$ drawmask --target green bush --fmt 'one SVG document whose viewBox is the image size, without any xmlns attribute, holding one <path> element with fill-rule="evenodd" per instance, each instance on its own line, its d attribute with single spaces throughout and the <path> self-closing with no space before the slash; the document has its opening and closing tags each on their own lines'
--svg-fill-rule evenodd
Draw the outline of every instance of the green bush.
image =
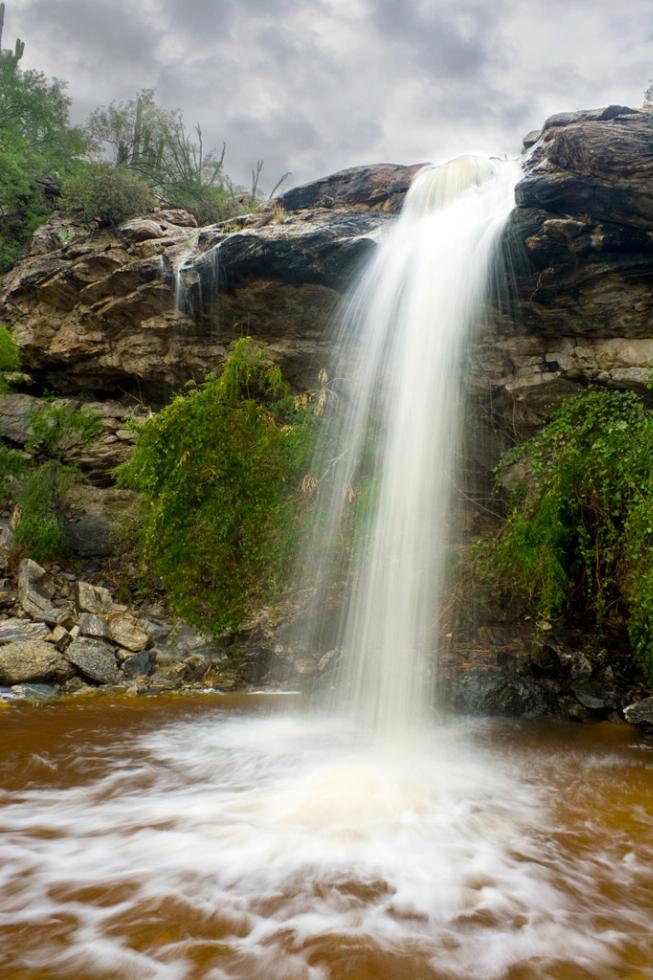
<svg viewBox="0 0 653 980">
<path fill-rule="evenodd" d="M 0 393 L 7 392 L 10 387 L 11 375 L 20 372 L 21 366 L 21 360 L 20 349 L 9 330 L 4 326 L 0 324 Z"/>
<path fill-rule="evenodd" d="M 77 468 L 64 466 L 56 460 L 51 460 L 37 467 L 26 470 L 20 477 L 15 499 L 18 510 L 18 518 L 12 548 L 15 553 L 27 555 L 38 562 L 64 557 L 70 552 L 63 530 L 63 496 L 79 479 Z"/>
<path fill-rule="evenodd" d="M 105 163 L 81 165 L 63 181 L 61 207 L 66 211 L 86 222 L 98 221 L 101 226 L 114 226 L 134 216 L 150 210 L 154 205 L 154 199 L 148 184 L 141 178 L 126 167 Z"/>
<path fill-rule="evenodd" d="M 31 412 L 29 417 L 32 432 L 26 444 L 28 448 L 46 456 L 60 458 L 71 445 L 85 445 L 101 432 L 103 427 L 101 417 L 84 405 L 77 410 L 62 402 L 50 402 L 43 407 Z"/>
<path fill-rule="evenodd" d="M 478 566 L 482 578 L 505 601 L 542 621 L 560 619 L 600 631 L 611 625 L 626 625 L 632 648 L 653 679 L 653 413 L 634 392 L 595 390 L 566 401 L 548 424 L 533 439 L 509 452 L 500 465 L 500 473 L 523 473 L 512 490 L 508 517 L 496 541 L 481 543 Z"/>
<path fill-rule="evenodd" d="M 312 409 L 293 400 L 278 371 L 263 349 L 247 338 L 236 342 L 220 376 L 209 376 L 202 385 L 189 387 L 157 415 L 147 420 L 140 428 L 133 457 L 119 470 L 119 482 L 140 492 L 144 505 L 141 545 L 148 570 L 162 579 L 175 610 L 190 623 L 218 631 L 238 625 L 248 600 L 279 583 L 293 551 L 293 534 L 297 526 L 298 487 L 312 442 Z"/>
</svg>

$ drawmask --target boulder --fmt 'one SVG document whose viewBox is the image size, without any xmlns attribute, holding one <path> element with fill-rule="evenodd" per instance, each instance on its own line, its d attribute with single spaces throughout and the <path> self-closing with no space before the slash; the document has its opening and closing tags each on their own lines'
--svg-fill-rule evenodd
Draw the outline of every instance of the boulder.
<svg viewBox="0 0 653 980">
<path fill-rule="evenodd" d="M 0 644 L 5 644 L 25 641 L 28 640 L 38 640 L 45 641 L 50 637 L 51 632 L 48 626 L 44 623 L 11 617 L 0 621 Z"/>
<path fill-rule="evenodd" d="M 136 654 L 125 659 L 122 664 L 122 670 L 125 677 L 130 678 L 149 676 L 154 673 L 156 662 L 152 651 L 144 650 Z"/>
<path fill-rule="evenodd" d="M 109 623 L 107 617 L 99 614 L 86 613 L 82 613 L 79 618 L 78 627 L 79 625 L 79 633 L 81 636 L 105 639 L 110 639 L 110 632 Z"/>
<path fill-rule="evenodd" d="M 150 642 L 150 634 L 146 627 L 130 612 L 114 612 L 107 617 L 108 635 L 114 643 L 130 651 L 139 652 L 147 647 Z"/>
<path fill-rule="evenodd" d="M 39 640 L 25 640 L 25 641 L 10 643 L 0 648 L 0 683 L 10 685 L 20 684 L 25 682 L 54 680 L 62 681 L 71 676 L 73 672 L 70 665 L 53 644 Z"/>
<path fill-rule="evenodd" d="M 624 710 L 624 716 L 626 721 L 630 724 L 640 728 L 645 731 L 653 733 L 653 697 L 648 697 L 628 705 Z"/>
<path fill-rule="evenodd" d="M 77 606 L 80 611 L 95 614 L 102 614 L 110 611 L 113 604 L 111 594 L 108 589 L 96 586 L 83 581 L 77 581 L 75 584 L 75 597 Z"/>
<path fill-rule="evenodd" d="M 70 619 L 72 612 L 71 606 L 67 602 L 53 603 L 55 588 L 52 577 L 39 565 L 31 559 L 24 559 L 20 562 L 18 577 L 18 596 L 20 604 L 25 612 L 34 620 L 51 624 L 60 624 Z"/>
<path fill-rule="evenodd" d="M 112 648 L 109 644 L 96 639 L 90 639 L 79 636 L 72 641 L 65 652 L 65 657 L 72 664 L 88 679 L 99 684 L 116 684 L 120 678 L 117 661 Z"/>
</svg>

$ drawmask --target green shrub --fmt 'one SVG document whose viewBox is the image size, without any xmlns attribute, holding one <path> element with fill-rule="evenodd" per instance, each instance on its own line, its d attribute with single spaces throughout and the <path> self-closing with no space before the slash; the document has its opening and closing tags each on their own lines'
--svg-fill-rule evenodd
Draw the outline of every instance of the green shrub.
<svg viewBox="0 0 653 980">
<path fill-rule="evenodd" d="M 26 458 L 24 454 L 17 450 L 0 443 L 0 504 L 6 504 L 11 501 L 14 491 L 17 477 L 24 472 L 26 465 Z"/>
<path fill-rule="evenodd" d="M 509 515 L 496 541 L 481 544 L 478 565 L 481 577 L 506 601 L 544 622 L 560 618 L 601 631 L 611 624 L 625 623 L 632 647 L 641 663 L 653 678 L 653 412 L 633 392 L 595 390 L 566 401 L 551 420 L 533 439 L 509 452 L 500 465 L 500 474 L 513 467 L 524 474 L 512 489 Z"/>
<path fill-rule="evenodd" d="M 29 449 L 37 451 L 46 456 L 61 457 L 72 444 L 85 445 L 101 432 L 103 427 L 101 417 L 86 406 L 76 409 L 62 402 L 50 402 L 43 407 L 31 412 L 29 418 L 32 432 L 26 444 Z"/>
<path fill-rule="evenodd" d="M 298 486 L 311 447 L 312 411 L 292 398 L 279 373 L 263 349 L 247 338 L 236 342 L 219 378 L 211 375 L 200 386 L 191 386 L 140 428 L 133 457 L 119 469 L 119 482 L 140 492 L 144 505 L 141 545 L 149 570 L 162 579 L 175 610 L 188 622 L 217 631 L 238 625 L 248 600 L 279 583 L 293 550 L 293 533 L 297 526 Z"/>
<path fill-rule="evenodd" d="M 51 460 L 37 467 L 29 469 L 21 476 L 15 499 L 19 516 L 12 547 L 15 553 L 27 555 L 38 562 L 64 557 L 70 552 L 63 530 L 63 497 L 79 478 L 77 468 L 64 466 L 56 460 Z"/>
<path fill-rule="evenodd" d="M 101 226 L 114 226 L 136 215 L 146 212 L 154 206 L 154 200 L 151 190 L 146 182 L 126 167 L 106 163 L 81 165 L 63 181 L 61 207 L 85 222 L 98 221 Z"/>
<path fill-rule="evenodd" d="M 7 392 L 10 388 L 11 380 L 11 376 L 19 372 L 21 368 L 21 360 L 20 349 L 9 330 L 4 326 L 0 324 L 0 394 Z"/>
</svg>

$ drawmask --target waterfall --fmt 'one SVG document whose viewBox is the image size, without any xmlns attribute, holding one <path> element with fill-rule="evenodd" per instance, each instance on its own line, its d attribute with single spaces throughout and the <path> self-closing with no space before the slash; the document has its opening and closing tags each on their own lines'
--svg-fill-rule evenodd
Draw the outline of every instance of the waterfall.
<svg viewBox="0 0 653 980">
<path fill-rule="evenodd" d="M 321 482 L 316 525 L 308 551 L 320 567 L 309 644 L 319 643 L 325 622 L 325 597 L 344 576 L 343 565 L 350 560 L 345 599 L 340 605 L 336 642 L 342 653 L 337 699 L 345 701 L 363 722 L 376 730 L 407 730 L 421 724 L 431 706 L 439 608 L 447 563 L 452 485 L 462 425 L 461 367 L 470 338 L 482 318 L 498 237 L 513 204 L 518 165 L 466 155 L 441 166 L 422 169 L 408 192 L 400 218 L 380 244 L 353 297 L 344 319 L 336 377 L 348 378 L 336 401 L 316 472 L 328 474 Z"/>
</svg>

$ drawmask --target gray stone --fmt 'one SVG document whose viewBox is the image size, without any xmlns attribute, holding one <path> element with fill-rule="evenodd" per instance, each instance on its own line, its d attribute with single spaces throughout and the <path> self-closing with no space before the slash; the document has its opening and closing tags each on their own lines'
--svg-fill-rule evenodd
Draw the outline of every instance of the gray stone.
<svg viewBox="0 0 653 980">
<path fill-rule="evenodd" d="M 624 711 L 625 720 L 630 724 L 639 727 L 648 732 L 653 732 L 653 697 L 648 697 L 627 706 Z"/>
<path fill-rule="evenodd" d="M 210 635 L 201 632 L 187 625 L 183 625 L 170 631 L 167 627 L 162 627 L 162 633 L 168 636 L 157 634 L 156 641 L 158 653 L 156 661 L 160 664 L 168 664 L 179 660 L 189 654 L 198 654 L 212 657 L 216 657 L 215 643 Z"/>
<path fill-rule="evenodd" d="M 108 612 L 111 610 L 113 602 L 111 594 L 108 589 L 101 587 L 82 581 L 78 581 L 75 586 L 75 599 L 80 612 L 84 612 L 94 614 L 100 614 Z"/>
<path fill-rule="evenodd" d="M 0 683 L 11 685 L 33 681 L 64 680 L 73 673 L 70 666 L 53 644 L 39 640 L 29 640 L 7 644 L 0 648 Z"/>
<path fill-rule="evenodd" d="M 12 689 L 17 695 L 23 698 L 35 700 L 48 700 L 59 696 L 59 691 L 55 686 L 47 684 L 31 683 L 13 685 Z"/>
<path fill-rule="evenodd" d="M 97 683 L 104 684 L 116 684 L 120 678 L 118 667 L 113 650 L 110 645 L 100 640 L 88 639 L 84 637 L 77 637 L 68 647 L 65 654 L 70 663 L 74 664 L 85 677 Z"/>
<path fill-rule="evenodd" d="M 11 618 L 0 621 L 0 644 L 4 644 L 24 641 L 29 640 L 47 640 L 50 636 L 50 630 L 46 624 L 25 619 Z"/>
<path fill-rule="evenodd" d="M 151 675 L 155 669 L 155 658 L 152 651 L 144 650 L 124 660 L 122 667 L 123 673 L 127 678 L 132 678 Z"/>
<path fill-rule="evenodd" d="M 105 616 L 90 614 L 92 613 L 82 613 L 79 619 L 79 631 L 82 636 L 86 636 L 103 639 L 110 639 L 110 632 L 108 620 Z"/>
<path fill-rule="evenodd" d="M 118 645 L 134 652 L 138 652 L 146 648 L 150 641 L 150 634 L 141 622 L 132 614 L 128 612 L 111 613 L 107 618 L 109 637 Z"/>
<path fill-rule="evenodd" d="M 63 622 L 71 616 L 72 610 L 69 604 L 65 603 L 58 605 L 52 601 L 55 589 L 51 576 L 39 565 L 31 559 L 23 559 L 19 565 L 18 582 L 18 593 L 19 601 L 24 611 L 34 620 L 51 624 L 58 624 Z"/>
</svg>

